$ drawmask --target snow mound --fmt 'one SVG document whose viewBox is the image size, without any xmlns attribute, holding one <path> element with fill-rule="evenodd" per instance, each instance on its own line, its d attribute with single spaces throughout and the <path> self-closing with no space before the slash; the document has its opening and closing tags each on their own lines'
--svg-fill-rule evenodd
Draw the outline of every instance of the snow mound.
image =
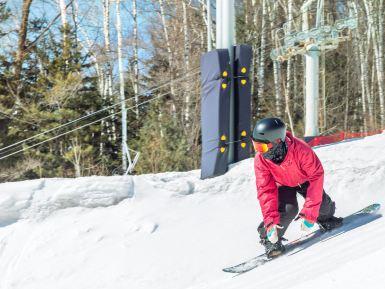
<svg viewBox="0 0 385 289">
<path fill-rule="evenodd" d="M 92 177 L 73 179 L 47 179 L 0 184 L 0 289 L 65 289 L 69 288 L 86 289 L 118 289 L 122 288 L 147 289 L 242 289 L 261 288 L 267 289 L 330 288 L 380 288 L 385 282 L 382 261 L 385 257 L 385 218 L 381 218 L 293 255 L 280 258 L 246 274 L 234 278 L 220 270 L 261 253 L 263 249 L 258 243 L 256 228 L 262 219 L 255 191 L 255 181 L 252 158 L 231 167 L 227 174 L 213 179 L 199 180 L 199 170 L 188 172 L 175 172 L 122 177 Z M 378 202 L 385 206 L 385 156 L 383 149 L 385 134 L 369 137 L 316 148 L 316 152 L 323 163 L 325 171 L 325 189 L 336 203 L 338 216 L 347 215 L 371 203 Z M 293 222 L 286 235 L 289 240 L 300 236 L 299 225 Z"/>
<path fill-rule="evenodd" d="M 19 182 L 21 183 L 6 183 L 0 184 L 0 224 L 9 224 L 23 218 L 39 218 L 46 217 L 53 212 L 59 210 L 74 207 L 95 208 L 115 205 L 124 199 L 132 197 L 134 193 L 134 185 L 132 177 L 87 177 L 89 178 L 69 179 L 47 179 Z"/>
</svg>

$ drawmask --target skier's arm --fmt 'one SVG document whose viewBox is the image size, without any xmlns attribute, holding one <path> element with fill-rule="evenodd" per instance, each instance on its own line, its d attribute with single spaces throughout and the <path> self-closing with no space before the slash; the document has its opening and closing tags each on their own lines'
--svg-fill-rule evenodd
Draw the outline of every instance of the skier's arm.
<svg viewBox="0 0 385 289">
<path fill-rule="evenodd" d="M 273 177 L 268 169 L 261 164 L 257 156 L 254 161 L 254 165 L 256 180 L 257 194 L 261 209 L 264 220 L 265 227 L 268 227 L 274 224 L 279 224 L 280 220 L 280 216 L 278 210 L 278 189 Z"/>
<path fill-rule="evenodd" d="M 309 186 L 307 190 L 305 202 L 303 208 L 300 213 L 304 218 L 312 222 L 316 222 L 319 214 L 319 210 L 322 202 L 323 189 L 324 175 L 324 171 L 321 163 L 319 159 L 313 150 L 305 144 L 303 144 L 303 148 L 301 151 L 299 159 L 300 159 L 301 167 L 304 172 L 308 177 L 309 182 Z"/>
</svg>

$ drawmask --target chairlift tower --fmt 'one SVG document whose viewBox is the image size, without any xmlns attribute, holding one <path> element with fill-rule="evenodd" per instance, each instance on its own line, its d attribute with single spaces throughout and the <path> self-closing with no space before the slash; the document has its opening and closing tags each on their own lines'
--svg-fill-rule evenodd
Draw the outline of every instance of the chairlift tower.
<svg viewBox="0 0 385 289">
<path fill-rule="evenodd" d="M 286 23 L 282 27 L 276 31 L 276 35 L 283 33 L 283 37 L 279 39 L 277 47 L 271 51 L 270 57 L 274 61 L 284 61 L 296 55 L 304 55 L 306 59 L 305 71 L 306 79 L 306 102 L 305 109 L 306 113 L 305 120 L 305 137 L 311 137 L 319 135 L 318 125 L 319 101 L 319 57 L 321 51 L 329 51 L 338 48 L 339 42 L 350 40 L 350 31 L 357 28 L 357 17 L 350 17 L 337 20 L 331 25 L 331 21 L 332 17 L 323 17 L 324 0 L 312 0 L 308 0 L 301 6 L 302 20 L 302 32 L 291 31 L 287 28 L 293 26 Z M 313 28 L 309 28 L 309 7 L 316 1 L 317 1 L 317 8 L 316 21 Z"/>
<path fill-rule="evenodd" d="M 230 63 L 233 63 L 234 59 L 235 32 L 235 11 L 234 0 L 216 0 L 216 49 L 228 49 L 230 57 Z M 230 108 L 230 118 L 229 145 L 228 162 L 229 164 L 233 163 L 234 159 L 234 95 L 234 90 L 233 83 L 231 83 Z M 209 0 L 207 6 L 210 2 Z"/>
</svg>

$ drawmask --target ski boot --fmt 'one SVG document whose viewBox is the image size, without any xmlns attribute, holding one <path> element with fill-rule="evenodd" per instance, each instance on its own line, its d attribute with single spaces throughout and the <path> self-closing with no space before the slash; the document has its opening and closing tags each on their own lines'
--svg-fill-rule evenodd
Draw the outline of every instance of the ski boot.
<svg viewBox="0 0 385 289">
<path fill-rule="evenodd" d="M 317 222 L 321 229 L 321 230 L 325 231 L 329 231 L 335 228 L 342 226 L 343 222 L 343 218 L 335 217 L 333 216 L 329 218 L 321 221 L 319 221 Z"/>
<path fill-rule="evenodd" d="M 282 243 L 282 239 L 278 240 L 278 242 L 274 244 L 270 242 L 267 238 L 264 238 L 260 240 L 260 242 L 265 248 L 265 252 L 268 258 L 273 258 L 280 255 L 285 252 L 285 248 L 283 244 Z"/>
</svg>

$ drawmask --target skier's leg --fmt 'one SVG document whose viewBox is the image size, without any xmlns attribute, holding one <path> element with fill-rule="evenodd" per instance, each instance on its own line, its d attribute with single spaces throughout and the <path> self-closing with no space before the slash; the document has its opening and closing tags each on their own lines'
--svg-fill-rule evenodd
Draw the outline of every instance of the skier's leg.
<svg viewBox="0 0 385 289">
<path fill-rule="evenodd" d="M 279 230 L 279 237 L 282 237 L 286 231 L 291 222 L 294 220 L 298 213 L 298 205 L 296 193 L 297 193 L 297 188 L 282 186 L 278 188 L 279 205 L 278 209 L 280 214 L 280 224 L 283 228 Z"/>
<path fill-rule="evenodd" d="M 335 202 L 332 201 L 329 195 L 324 192 L 326 191 L 323 191 L 323 196 L 321 205 L 319 213 L 318 221 L 320 221 L 328 219 L 334 216 L 335 210 Z"/>
<path fill-rule="evenodd" d="M 265 252 L 268 257 L 273 257 L 281 254 L 286 250 L 282 243 L 281 237 L 282 238 L 289 225 L 294 219 L 298 212 L 298 205 L 296 197 L 296 188 L 286 187 L 282 186 L 278 188 L 278 200 L 279 198 L 278 210 L 280 214 L 280 224 L 282 227 L 282 229 L 278 229 L 278 235 L 279 239 L 277 243 L 273 244 L 267 239 L 266 232 L 263 221 L 259 226 L 258 230 L 261 239 L 261 243 L 265 248 Z"/>
<path fill-rule="evenodd" d="M 329 195 L 323 190 L 322 202 L 320 207 L 318 221 L 323 221 L 329 219 L 334 216 L 335 210 L 335 204 L 331 199 Z M 301 189 L 297 192 L 300 194 L 305 198 L 306 198 L 306 194 L 309 183 L 307 182 L 300 186 Z"/>
<path fill-rule="evenodd" d="M 289 225 L 294 219 L 298 213 L 298 204 L 296 194 L 297 188 L 282 186 L 278 188 L 278 193 L 279 203 L 278 210 L 280 214 L 280 224 L 283 228 L 278 231 L 280 239 L 284 235 Z M 258 231 L 260 235 L 261 240 L 266 239 L 266 231 L 264 227 L 264 223 L 262 221 L 258 227 Z"/>
<path fill-rule="evenodd" d="M 335 210 L 335 203 L 331 200 L 330 196 L 323 191 L 322 203 L 321 204 L 319 214 L 317 221 L 321 228 L 325 230 L 330 230 L 337 227 L 341 226 L 343 222 L 343 218 L 339 218 L 334 216 Z M 298 192 L 305 198 L 306 196 L 306 192 L 309 184 L 308 182 L 300 186 L 303 188 Z"/>
</svg>

